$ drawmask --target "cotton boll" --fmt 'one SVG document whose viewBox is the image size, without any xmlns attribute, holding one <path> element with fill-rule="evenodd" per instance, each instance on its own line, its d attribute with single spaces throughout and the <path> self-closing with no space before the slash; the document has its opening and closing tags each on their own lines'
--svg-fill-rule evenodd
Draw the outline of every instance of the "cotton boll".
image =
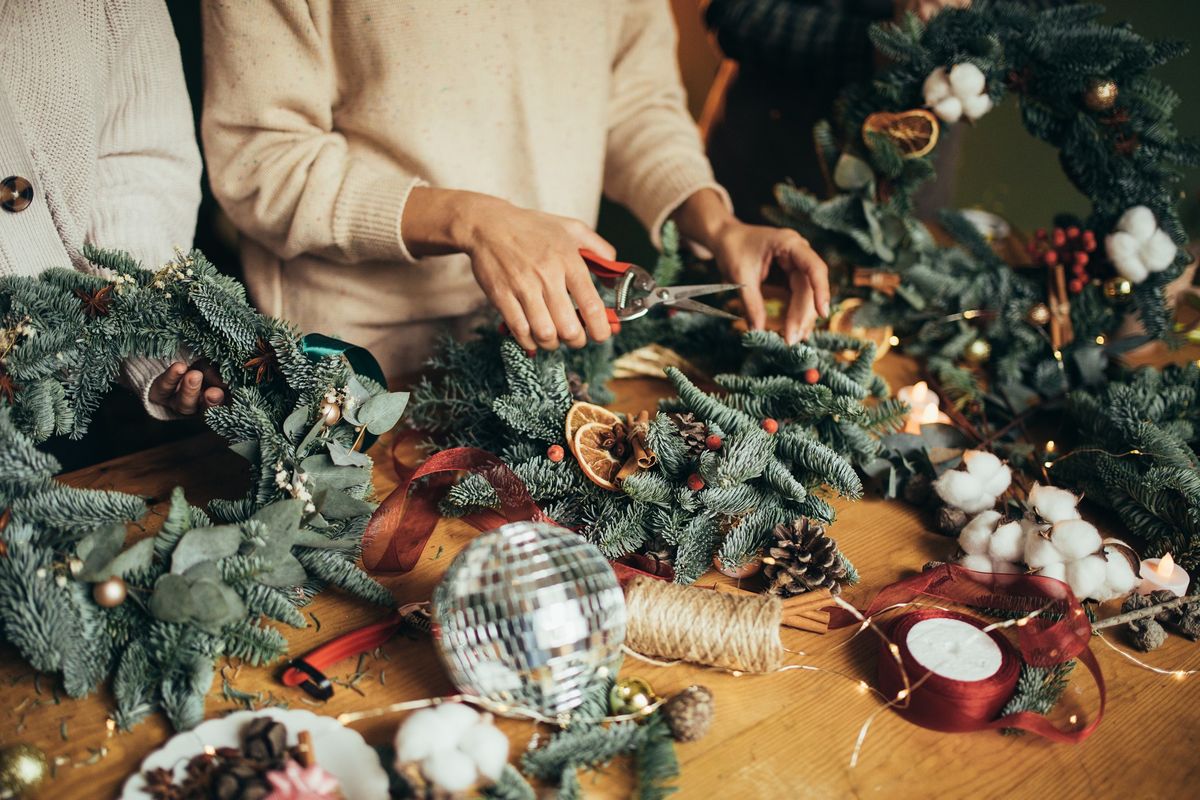
<svg viewBox="0 0 1200 800">
<path fill-rule="evenodd" d="M 1061 562 L 1047 565 L 1039 571 L 1039 575 L 1061 581 L 1066 582 L 1066 564 Z"/>
<path fill-rule="evenodd" d="M 1016 562 L 1022 560 L 1024 553 L 1024 538 L 1020 523 L 1013 521 L 998 527 L 992 535 L 989 542 L 988 553 L 994 559 L 1010 562 Z"/>
<path fill-rule="evenodd" d="M 990 96 L 986 94 L 982 94 L 975 96 L 962 99 L 963 113 L 971 121 L 977 120 L 989 112 L 993 107 L 994 103 Z"/>
<path fill-rule="evenodd" d="M 964 452 L 963 457 L 967 472 L 980 480 L 982 491 L 986 494 L 997 497 L 1007 490 L 1011 482 L 1011 470 L 996 456 L 990 452 L 969 450 Z"/>
<path fill-rule="evenodd" d="M 1043 536 L 1037 531 L 1026 532 L 1024 544 L 1024 561 L 1030 569 L 1043 570 L 1048 567 L 1062 564 L 1064 560 L 1062 553 L 1055 547 L 1051 540 Z"/>
<path fill-rule="evenodd" d="M 1016 564 L 1000 559 L 994 559 L 990 571 L 996 574 L 1017 574 L 1021 571 Z"/>
<path fill-rule="evenodd" d="M 993 566 L 993 560 L 986 555 L 966 555 L 960 559 L 959 564 L 966 569 L 986 573 L 991 573 Z"/>
<path fill-rule="evenodd" d="M 1118 230 L 1129 233 L 1139 242 L 1147 241 L 1154 233 L 1158 226 L 1157 220 L 1153 212 L 1143 204 L 1129 208 L 1120 218 L 1116 226 Z"/>
<path fill-rule="evenodd" d="M 508 759 L 509 739 L 489 721 L 474 725 L 460 741 L 458 747 L 473 760 L 480 773 L 492 781 L 498 780 L 502 770 Z"/>
<path fill-rule="evenodd" d="M 1154 272 L 1162 271 L 1172 264 L 1177 254 L 1177 246 L 1168 234 L 1163 229 L 1157 229 L 1151 237 L 1142 244 L 1139 254 L 1143 263 L 1148 270 Z"/>
<path fill-rule="evenodd" d="M 960 98 L 967 98 L 979 95 L 984 91 L 986 80 L 984 73 L 974 64 L 965 62 L 956 65 L 950 70 L 948 78 L 950 88 L 953 94 Z"/>
<path fill-rule="evenodd" d="M 1001 514 L 993 510 L 985 510 L 974 517 L 964 527 L 960 533 L 958 540 L 960 548 L 969 555 L 983 555 L 988 553 L 990 540 L 997 524 L 1001 518 Z"/>
<path fill-rule="evenodd" d="M 980 512 L 994 504 L 994 500 L 985 504 L 980 501 L 988 499 L 984 494 L 980 480 L 970 473 L 959 470 L 952 470 L 944 473 L 933 484 L 936 493 L 945 503 L 962 509 L 968 513 L 973 514 Z"/>
<path fill-rule="evenodd" d="M 1136 284 L 1144 281 L 1148 276 L 1149 272 L 1140 255 L 1140 244 L 1129 234 L 1122 232 L 1118 232 L 1106 237 L 1106 247 L 1109 257 L 1119 274 Z"/>
<path fill-rule="evenodd" d="M 1102 589 L 1105 581 L 1106 571 L 1106 562 L 1102 556 L 1096 555 L 1090 555 L 1075 561 L 1068 562 L 1065 569 L 1066 581 L 1076 596 L 1081 599 L 1092 597 Z"/>
<path fill-rule="evenodd" d="M 948 124 L 953 124 L 959 121 L 963 114 L 963 106 L 961 101 L 956 97 L 950 96 L 934 104 L 933 109 L 934 113 L 942 120 Z"/>
<path fill-rule="evenodd" d="M 1056 487 L 1039 484 L 1035 484 L 1030 491 L 1029 496 L 1030 503 L 1041 519 L 1051 523 L 1080 518 L 1077 506 L 1079 498 L 1069 491 Z"/>
<path fill-rule="evenodd" d="M 459 741 L 469 729 L 478 724 L 481 716 L 479 712 L 464 703 L 443 703 L 434 709 L 439 718 L 439 722 L 446 732 L 444 735 L 448 743 L 452 744 Z"/>
<path fill-rule="evenodd" d="M 1064 555 L 1066 561 L 1073 561 L 1100 551 L 1102 542 L 1099 532 L 1092 524 L 1081 519 L 1059 522 L 1054 525 L 1051 532 L 1051 540 L 1055 548 Z"/>
<path fill-rule="evenodd" d="M 397 731 L 395 739 L 396 761 L 398 766 L 421 760 L 430 755 L 434 747 L 445 741 L 447 730 L 434 709 L 422 709 L 409 716 Z"/>
<path fill-rule="evenodd" d="M 442 749 L 432 754 L 421 763 L 421 771 L 425 778 L 439 788 L 448 792 L 464 792 L 475 784 L 478 774 L 474 761 L 465 753 L 457 749 Z"/>
<path fill-rule="evenodd" d="M 1123 553 L 1110 546 L 1105 546 L 1104 551 L 1106 562 L 1106 574 L 1105 583 L 1107 587 L 1111 589 L 1114 597 L 1127 594 L 1137 587 L 1141 579 Z"/>
<path fill-rule="evenodd" d="M 938 67 L 930 73 L 923 84 L 923 94 L 927 106 L 934 106 L 941 101 L 951 96 L 951 90 L 947 70 L 943 67 Z"/>
</svg>

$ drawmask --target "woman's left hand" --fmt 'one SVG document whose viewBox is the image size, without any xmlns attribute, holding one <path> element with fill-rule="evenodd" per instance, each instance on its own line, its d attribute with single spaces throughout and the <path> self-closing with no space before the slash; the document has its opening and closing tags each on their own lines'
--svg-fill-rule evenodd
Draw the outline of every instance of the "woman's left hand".
<svg viewBox="0 0 1200 800">
<path fill-rule="evenodd" d="M 148 399 L 152 402 L 164 406 L 181 415 L 189 416 L 222 404 L 225 400 L 226 387 L 216 369 L 209 363 L 201 361 L 190 366 L 183 361 L 175 361 L 150 384 Z"/>
</svg>

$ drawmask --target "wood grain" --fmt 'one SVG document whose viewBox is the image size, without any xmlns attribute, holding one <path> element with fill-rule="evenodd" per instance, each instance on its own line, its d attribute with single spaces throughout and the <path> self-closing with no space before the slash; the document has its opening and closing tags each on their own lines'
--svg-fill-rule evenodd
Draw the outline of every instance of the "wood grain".
<svg viewBox="0 0 1200 800">
<path fill-rule="evenodd" d="M 784 628 L 781 634 L 791 662 L 818 668 L 765 676 L 735 676 L 694 666 L 655 667 L 627 659 L 623 674 L 641 674 L 664 696 L 699 682 L 716 694 L 717 720 L 707 739 L 677 748 L 682 764 L 681 797 L 1055 797 L 1194 797 L 1200 766 L 1194 755 L 1200 742 L 1200 675 L 1183 681 L 1142 670 L 1100 642 L 1092 644 L 1109 687 L 1107 716 L 1093 738 L 1079 746 L 1052 745 L 1040 739 L 984 733 L 951 736 L 921 729 L 886 711 L 874 717 L 856 769 L 848 764 L 860 728 L 882 703 L 858 681 L 873 681 L 875 642 L 868 633 L 853 639 L 845 630 L 817 635 Z M 5 743 L 25 740 L 68 760 L 41 792 L 41 798 L 112 798 L 137 763 L 171 734 L 161 717 L 151 718 L 128 733 L 109 734 L 106 725 L 111 698 L 104 690 L 84 700 L 57 700 L 53 676 L 36 677 L 6 644 L 0 651 L 0 705 L 10 717 Z M 206 436 L 132 455 L 63 477 L 69 484 L 143 493 L 153 505 L 144 529 L 156 528 L 172 488 L 181 484 L 194 504 L 242 494 L 247 477 L 242 463 L 214 437 Z M 926 561 L 946 558 L 953 542 L 931 532 L 925 513 L 899 502 L 868 499 L 855 503 L 835 501 L 839 519 L 831 531 L 864 578 L 846 597 L 862 607 L 878 588 L 920 569 Z M 276 669 L 226 666 L 222 671 L 236 688 L 330 715 L 451 692 L 430 642 L 398 637 L 365 661 L 361 693 L 341 687 L 331 700 L 314 708 L 306 696 L 276 682 Z M 287 630 L 291 654 L 300 654 L 335 635 L 381 618 L 386 612 L 329 591 L 304 611 L 312 623 L 303 630 Z M 471 528 L 447 520 L 438 527 L 417 568 L 404 577 L 383 579 L 400 601 L 426 600 L 454 554 L 474 535 Z M 1096 713 L 1098 694 L 1082 670 L 1076 670 L 1065 700 L 1053 717 L 1064 726 L 1072 713 L 1084 721 Z M 1200 669 L 1200 648 L 1174 635 L 1165 646 L 1143 660 L 1171 669 Z M 618 384 L 618 410 L 647 409 L 667 388 L 655 380 L 627 380 Z M 632 789 L 626 770 L 616 765 L 583 780 L 589 797 L 626 797 Z M 356 726 L 371 743 L 388 742 L 401 718 L 377 718 Z M 880 367 L 895 387 L 912 379 L 913 364 L 894 355 Z M 382 496 L 393 488 L 395 477 L 384 457 L 387 441 L 377 444 L 377 488 Z M 529 723 L 505 722 L 516 756 L 526 747 L 535 728 Z M 219 676 L 208 699 L 207 714 L 215 717 L 238 706 L 222 697 Z M 347 679 L 357 665 L 347 662 L 330 673 Z M 732 582 L 710 573 L 700 583 Z M 1107 634 L 1124 649 L 1119 632 Z"/>
</svg>

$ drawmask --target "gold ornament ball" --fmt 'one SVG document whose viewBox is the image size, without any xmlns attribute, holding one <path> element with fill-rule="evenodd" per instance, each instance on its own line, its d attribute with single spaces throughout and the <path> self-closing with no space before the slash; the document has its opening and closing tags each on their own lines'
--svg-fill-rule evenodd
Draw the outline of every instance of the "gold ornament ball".
<svg viewBox="0 0 1200 800">
<path fill-rule="evenodd" d="M 1050 321 L 1051 315 L 1049 307 L 1043 303 L 1037 303 L 1028 310 L 1027 317 L 1028 322 L 1037 326 L 1044 326 Z"/>
<path fill-rule="evenodd" d="M 1103 292 L 1108 299 L 1121 302 L 1127 299 L 1133 293 L 1133 284 L 1129 279 L 1122 277 L 1115 277 L 1105 280 L 1103 287 Z"/>
<path fill-rule="evenodd" d="M 1102 78 L 1092 78 L 1088 83 L 1085 90 L 1084 101 L 1088 109 L 1097 112 L 1107 111 L 1115 106 L 1119 93 L 1117 84 L 1112 79 Z"/>
<path fill-rule="evenodd" d="M 970 365 L 981 365 L 989 360 L 991 353 L 991 344 L 985 339 L 980 338 L 973 341 L 967 346 L 964 352 L 964 358 Z"/>
<path fill-rule="evenodd" d="M 654 704 L 658 698 L 650 684 L 643 679 L 636 677 L 625 677 L 617 680 L 610 691 L 609 696 L 609 702 L 610 712 L 615 715 L 638 714 L 647 714 L 650 706 Z"/>
<path fill-rule="evenodd" d="M 29 795 L 48 775 L 48 763 L 45 754 L 38 748 L 25 744 L 17 744 L 0 749 L 0 795 L 7 797 L 23 797 Z"/>
<path fill-rule="evenodd" d="M 332 426 L 338 423 L 342 417 L 342 411 L 338 403 L 327 401 L 322 402 L 320 409 L 320 415 L 325 425 Z"/>
<path fill-rule="evenodd" d="M 722 574 L 738 580 L 750 577 L 759 572 L 762 565 L 761 561 L 757 556 L 741 564 L 728 564 L 721 558 L 719 554 L 715 554 L 712 562 L 715 569 Z"/>
<path fill-rule="evenodd" d="M 125 581 L 120 577 L 114 576 L 93 585 L 93 598 L 98 605 L 107 608 L 111 608 L 121 605 L 127 597 L 127 587 Z"/>
</svg>

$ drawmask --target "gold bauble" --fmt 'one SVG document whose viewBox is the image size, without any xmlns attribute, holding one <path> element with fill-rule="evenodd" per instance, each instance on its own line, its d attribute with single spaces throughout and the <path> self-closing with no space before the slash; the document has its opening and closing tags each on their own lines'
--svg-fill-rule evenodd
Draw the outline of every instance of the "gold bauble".
<svg viewBox="0 0 1200 800">
<path fill-rule="evenodd" d="M 120 576 L 114 576 L 95 584 L 92 591 L 95 602 L 102 607 L 111 608 L 121 605 L 127 598 L 127 587 L 125 582 Z"/>
<path fill-rule="evenodd" d="M 17 744 L 0 749 L 0 796 L 9 797 L 27 797 L 48 775 L 48 761 L 43 751 L 31 745 Z"/>
<path fill-rule="evenodd" d="M 1133 283 L 1128 279 L 1120 276 L 1107 279 L 1103 285 L 1103 291 L 1106 298 L 1118 302 L 1123 302 L 1129 298 L 1133 291 Z"/>
<path fill-rule="evenodd" d="M 1119 92 L 1117 84 L 1112 79 L 1104 78 L 1092 78 L 1087 83 L 1084 95 L 1084 102 L 1087 108 L 1093 111 L 1098 112 L 1110 110 L 1115 106 Z"/>
<path fill-rule="evenodd" d="M 721 558 L 719 554 L 715 554 L 712 562 L 715 569 L 722 574 L 738 580 L 750 577 L 759 572 L 763 563 L 756 557 L 750 559 L 740 564 L 727 563 Z"/>
<path fill-rule="evenodd" d="M 639 714 L 648 714 L 650 708 L 658 699 L 653 689 L 647 681 L 638 677 L 627 677 L 616 680 L 609 694 L 609 703 L 610 713 L 616 715 Z"/>
<path fill-rule="evenodd" d="M 971 365 L 977 366 L 987 362 L 991 354 L 991 344 L 985 339 L 980 338 L 972 341 L 966 348 L 964 352 L 964 360 Z"/>
<path fill-rule="evenodd" d="M 342 409 L 336 402 L 332 402 L 328 400 L 324 400 L 321 404 L 320 409 L 320 415 L 323 421 L 326 426 L 332 426 L 338 423 L 342 417 Z"/>
<path fill-rule="evenodd" d="M 880 358 L 889 351 L 892 345 L 893 329 L 890 325 L 869 328 L 854 324 L 853 319 L 855 313 L 865 302 L 860 298 L 846 298 L 838 303 L 828 321 L 828 331 L 838 333 L 873 342 L 876 346 L 876 358 Z M 857 357 L 857 351 L 846 351 L 838 356 L 849 362 Z"/>
<path fill-rule="evenodd" d="M 1051 313 L 1049 307 L 1044 303 L 1037 303 L 1031 307 L 1027 313 L 1026 318 L 1030 324 L 1038 326 L 1044 326 L 1051 320 Z"/>
</svg>

